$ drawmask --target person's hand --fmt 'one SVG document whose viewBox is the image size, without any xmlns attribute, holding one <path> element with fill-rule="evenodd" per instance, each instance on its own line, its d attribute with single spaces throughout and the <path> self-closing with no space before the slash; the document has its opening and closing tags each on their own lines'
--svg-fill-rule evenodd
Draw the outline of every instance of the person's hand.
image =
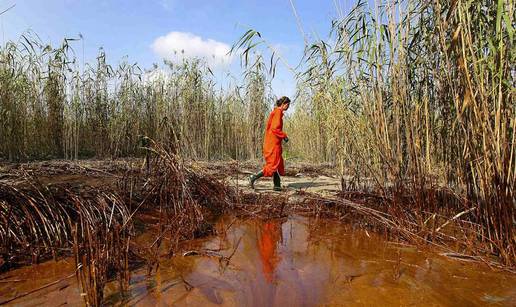
<svg viewBox="0 0 516 307">
<path fill-rule="evenodd" d="M 285 142 L 286 143 L 288 143 L 289 139 L 290 138 L 286 137 L 283 139 Z"/>
</svg>

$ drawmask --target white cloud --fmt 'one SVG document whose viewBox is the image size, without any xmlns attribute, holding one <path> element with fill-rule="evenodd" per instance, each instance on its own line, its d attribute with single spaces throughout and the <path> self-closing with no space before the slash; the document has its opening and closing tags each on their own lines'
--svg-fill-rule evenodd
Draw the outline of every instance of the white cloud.
<svg viewBox="0 0 516 307">
<path fill-rule="evenodd" d="M 231 63 L 231 58 L 228 54 L 230 46 L 224 43 L 216 41 L 212 39 L 203 39 L 203 38 L 187 32 L 171 32 L 166 35 L 159 37 L 154 41 L 151 47 L 155 53 L 163 58 L 171 61 L 177 63 L 181 61 L 185 58 L 195 58 L 204 59 L 212 69 L 226 66 Z"/>
<path fill-rule="evenodd" d="M 174 5 L 174 1 L 172 0 L 160 0 L 159 4 L 166 10 L 168 11 L 172 10 L 172 9 Z"/>
</svg>

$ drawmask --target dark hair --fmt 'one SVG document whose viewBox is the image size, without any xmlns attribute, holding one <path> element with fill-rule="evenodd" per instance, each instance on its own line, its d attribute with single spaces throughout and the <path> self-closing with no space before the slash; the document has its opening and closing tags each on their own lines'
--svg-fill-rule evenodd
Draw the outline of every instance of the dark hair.
<svg viewBox="0 0 516 307">
<path fill-rule="evenodd" d="M 283 96 L 281 98 L 276 101 L 276 106 L 279 107 L 283 105 L 284 104 L 288 104 L 292 101 L 288 98 L 289 97 Z"/>
</svg>

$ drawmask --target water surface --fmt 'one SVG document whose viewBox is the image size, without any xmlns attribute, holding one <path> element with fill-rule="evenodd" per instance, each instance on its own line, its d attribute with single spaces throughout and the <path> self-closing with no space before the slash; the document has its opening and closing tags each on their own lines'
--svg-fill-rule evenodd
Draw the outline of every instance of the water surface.
<svg viewBox="0 0 516 307">
<path fill-rule="evenodd" d="M 516 306 L 516 276 L 508 273 L 496 272 L 481 264 L 451 260 L 433 253 L 420 251 L 414 247 L 387 241 L 383 237 L 330 220 L 317 220 L 296 216 L 281 220 L 242 220 L 227 216 L 219 220 L 215 226 L 219 235 L 188 242 L 183 248 L 189 256 L 178 253 L 175 257 L 163 260 L 157 272 L 148 277 L 146 266 L 132 272 L 130 292 L 124 297 L 119 293 L 117 281 L 107 284 L 105 298 L 109 305 L 167 306 L 206 306 L 215 305 L 238 306 L 373 306 L 480 306 L 484 305 L 501 306 Z M 68 276 L 73 272 L 73 260 L 64 260 L 57 263 L 51 262 L 11 271 L 0 276 L 0 301 Z M 12 302 L 19 306 L 56 306 L 64 304 L 83 304 L 75 278 L 68 278 L 49 287 Z"/>
</svg>

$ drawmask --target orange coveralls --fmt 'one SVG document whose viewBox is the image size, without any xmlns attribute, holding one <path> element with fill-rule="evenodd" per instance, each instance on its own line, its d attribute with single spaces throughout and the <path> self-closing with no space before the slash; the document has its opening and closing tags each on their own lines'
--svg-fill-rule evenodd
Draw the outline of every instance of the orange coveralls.
<svg viewBox="0 0 516 307">
<path fill-rule="evenodd" d="M 261 226 L 261 231 L 260 236 L 258 240 L 259 252 L 263 267 L 263 272 L 266 280 L 270 283 L 273 281 L 273 276 L 276 266 L 279 261 L 276 250 L 278 241 L 280 240 L 281 234 L 281 230 L 280 226 L 275 222 L 268 222 Z"/>
<path fill-rule="evenodd" d="M 282 131 L 283 123 L 283 110 L 276 106 L 270 114 L 267 123 L 263 147 L 263 155 L 266 163 L 263 169 L 263 173 L 265 177 L 271 177 L 277 170 L 281 176 L 285 176 L 284 161 L 282 157 L 282 140 L 288 136 Z"/>
</svg>

